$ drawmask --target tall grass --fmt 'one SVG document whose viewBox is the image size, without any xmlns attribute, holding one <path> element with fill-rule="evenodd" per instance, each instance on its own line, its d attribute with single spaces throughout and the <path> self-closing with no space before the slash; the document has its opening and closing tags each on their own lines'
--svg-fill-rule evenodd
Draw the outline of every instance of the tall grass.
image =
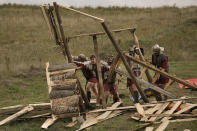
<svg viewBox="0 0 197 131">
<path fill-rule="evenodd" d="M 166 54 L 168 54 L 170 61 L 174 61 L 197 60 L 197 55 L 196 51 L 197 47 L 196 42 L 197 44 L 197 8 L 195 7 L 182 8 L 182 9 L 174 7 L 153 8 L 118 8 L 114 7 L 108 8 L 102 8 L 100 7 L 95 9 L 87 7 L 80 10 L 105 19 L 106 22 L 110 29 L 114 29 L 132 27 L 137 27 L 137 35 L 140 41 L 141 46 L 145 48 L 145 54 L 148 59 L 151 55 L 151 48 L 153 44 L 157 43 L 165 47 Z M 5 74 L 9 72 L 15 73 L 27 70 L 32 66 L 44 68 L 45 61 L 49 61 L 54 64 L 59 63 L 63 63 L 64 61 L 62 54 L 54 51 L 55 43 L 50 37 L 50 34 L 42 15 L 39 7 L 33 6 L 18 6 L 4 5 L 0 7 L 0 51 L 1 52 L 0 59 L 0 72 Z M 75 34 L 103 31 L 102 27 L 98 22 L 69 11 L 61 9 L 60 11 L 66 36 L 71 36 Z M 88 56 L 93 53 L 93 44 L 91 36 L 70 40 L 69 45 L 73 55 L 77 55 L 83 53 Z M 107 36 L 99 36 L 98 41 L 101 54 L 105 55 L 112 54 L 116 54 L 114 49 Z M 123 33 L 114 34 L 115 38 L 121 40 L 121 47 L 124 51 L 128 49 L 129 44 L 133 43 L 131 35 L 127 32 L 121 32 Z M 10 63 L 6 62 L 6 58 L 10 58 Z"/>
</svg>

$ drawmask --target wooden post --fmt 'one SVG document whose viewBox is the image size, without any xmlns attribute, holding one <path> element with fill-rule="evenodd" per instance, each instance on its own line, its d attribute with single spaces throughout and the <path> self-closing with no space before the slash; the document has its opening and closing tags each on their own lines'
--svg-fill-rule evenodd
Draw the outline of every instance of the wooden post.
<svg viewBox="0 0 197 131">
<path fill-rule="evenodd" d="M 65 37 L 64 31 L 62 25 L 62 21 L 60 16 L 59 13 L 58 4 L 57 6 L 56 2 L 53 2 L 53 3 L 55 10 L 56 15 L 58 23 L 61 36 L 62 40 L 64 44 L 64 48 L 68 58 L 68 62 L 71 63 L 72 62 L 72 58 L 68 45 L 68 41 Z"/>
<path fill-rule="evenodd" d="M 147 63 L 134 58 L 135 57 L 130 56 L 126 54 L 124 55 L 133 61 L 145 67 L 147 67 L 147 68 L 159 73 L 164 76 L 175 81 L 191 88 L 192 89 L 197 89 L 197 87 L 181 79 L 169 74 L 168 73 L 161 70 L 157 68 L 152 66 L 153 65 L 147 64 Z"/>
<path fill-rule="evenodd" d="M 94 50 L 95 52 L 96 58 L 97 68 L 98 78 L 99 84 L 98 82 L 100 89 L 100 93 L 101 95 L 103 108 L 106 108 L 106 102 L 104 94 L 103 82 L 102 78 L 101 65 L 99 56 L 98 49 L 97 39 L 96 35 L 93 35 Z"/>
<path fill-rule="evenodd" d="M 131 34 L 133 32 L 134 41 L 136 45 L 136 50 L 140 58 L 140 60 L 145 61 L 144 57 L 141 52 L 138 39 L 135 33 L 135 29 L 134 31 L 132 30 L 130 30 Z M 149 70 L 145 70 L 146 75 L 149 82 L 150 83 L 152 83 L 152 78 L 150 74 Z"/>
<path fill-rule="evenodd" d="M 122 50 L 121 52 L 120 48 L 113 37 L 111 33 L 107 27 L 104 22 L 101 22 L 101 24 L 103 27 L 103 28 L 111 41 L 116 50 L 120 56 L 120 57 L 122 60 L 129 74 L 134 82 L 134 83 L 136 86 L 138 90 L 141 95 L 143 100 L 144 100 L 144 102 L 148 103 L 149 101 L 144 93 L 140 87 L 139 83 L 137 82 L 136 78 L 132 72 L 128 63 L 123 55 Z"/>
<path fill-rule="evenodd" d="M 52 11 L 52 7 L 46 6 L 41 6 L 41 9 L 46 22 L 50 31 L 52 36 L 56 43 L 56 45 L 58 45 L 63 49 L 62 51 L 64 55 L 66 62 L 66 64 L 67 62 L 68 64 L 67 59 L 66 53 L 63 47 L 65 46 L 61 43 L 63 43 L 60 36 L 60 33 L 57 29 L 56 20 L 55 22 L 54 16 Z"/>
</svg>

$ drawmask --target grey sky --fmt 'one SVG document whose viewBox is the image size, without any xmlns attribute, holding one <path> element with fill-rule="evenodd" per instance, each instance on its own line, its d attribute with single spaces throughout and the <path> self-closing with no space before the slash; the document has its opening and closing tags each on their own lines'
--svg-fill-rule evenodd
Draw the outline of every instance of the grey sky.
<svg viewBox="0 0 197 131">
<path fill-rule="evenodd" d="M 197 6 L 197 0 L 0 0 L 0 4 L 13 3 L 17 4 L 38 5 L 46 4 L 51 3 L 54 1 L 55 1 L 60 4 L 67 6 L 81 7 L 88 6 L 95 7 L 100 6 L 105 7 L 114 6 L 118 6 L 123 7 L 121 6 L 134 7 L 153 7 L 170 6 L 184 7 L 191 6 Z"/>
</svg>

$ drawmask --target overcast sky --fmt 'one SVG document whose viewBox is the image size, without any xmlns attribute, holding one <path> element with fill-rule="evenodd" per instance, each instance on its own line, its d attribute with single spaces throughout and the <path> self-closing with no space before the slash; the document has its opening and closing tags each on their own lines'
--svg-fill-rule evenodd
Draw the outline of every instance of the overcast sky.
<svg viewBox="0 0 197 131">
<path fill-rule="evenodd" d="M 82 7 L 86 6 L 95 7 L 100 6 L 104 7 L 115 6 L 119 6 L 136 7 L 153 7 L 170 6 L 184 7 L 191 6 L 197 6 L 197 0 L 0 0 L 0 4 L 14 3 L 16 4 L 39 5 L 51 3 L 54 1 L 55 1 L 60 4 L 67 6 Z"/>
</svg>

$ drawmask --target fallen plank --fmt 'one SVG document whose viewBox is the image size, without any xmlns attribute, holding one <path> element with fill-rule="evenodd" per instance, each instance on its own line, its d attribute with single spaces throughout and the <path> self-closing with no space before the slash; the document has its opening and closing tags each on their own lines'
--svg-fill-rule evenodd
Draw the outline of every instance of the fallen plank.
<svg viewBox="0 0 197 131">
<path fill-rule="evenodd" d="M 197 119 L 197 118 L 188 118 L 186 119 L 181 119 L 171 120 L 169 121 L 173 123 L 176 122 L 181 122 L 192 121 L 196 121 Z"/>
<path fill-rule="evenodd" d="M 192 108 L 197 106 L 197 104 L 193 104 L 189 106 L 184 108 L 181 110 L 173 114 L 176 114 L 174 115 L 180 114 Z M 173 118 L 171 117 L 167 118 L 169 119 Z"/>
<path fill-rule="evenodd" d="M 11 121 L 24 114 L 33 110 L 34 108 L 32 106 L 28 106 L 26 107 L 20 111 L 12 115 L 1 121 L 0 122 L 0 126 L 5 124 Z"/>
<path fill-rule="evenodd" d="M 32 119 L 36 118 L 49 117 L 47 116 L 51 115 L 51 113 L 45 113 L 43 114 L 37 115 L 26 117 L 22 117 L 18 119 L 20 120 Z"/>
<path fill-rule="evenodd" d="M 90 119 L 85 121 L 80 127 L 77 131 L 79 131 L 91 126 L 97 124 L 98 123 L 106 120 L 114 117 L 119 115 L 124 111 L 115 111 L 112 113 L 106 118 L 102 120 L 98 120 L 95 118 Z"/>
<path fill-rule="evenodd" d="M 149 116 L 156 117 L 197 117 L 197 115 L 189 114 L 146 114 L 144 115 L 151 117 Z M 139 114 L 133 114 L 132 117 L 134 116 L 135 117 L 141 117 L 141 115 Z"/>
<path fill-rule="evenodd" d="M 153 131 L 154 127 L 148 127 L 144 130 L 147 131 Z"/>
<path fill-rule="evenodd" d="M 165 113 L 167 114 L 171 114 L 179 107 L 182 102 L 183 101 L 177 101 L 174 105 L 170 110 Z M 165 117 L 160 121 L 164 121 L 168 119 L 169 119 L 169 117 Z"/>
<path fill-rule="evenodd" d="M 145 110 L 145 114 L 151 114 L 158 110 L 159 110 L 159 108 L 163 105 L 161 104 L 156 104 L 156 106 L 147 110 L 146 112 Z M 150 117 L 148 116 L 144 117 L 140 120 L 143 121 L 145 121 Z"/>
<path fill-rule="evenodd" d="M 171 102 L 167 102 L 165 103 L 161 106 L 161 108 L 154 114 L 161 114 L 169 104 Z M 152 117 L 147 121 L 155 121 L 157 118 L 158 117 Z"/>
<path fill-rule="evenodd" d="M 43 124 L 41 127 L 41 128 L 46 129 L 54 123 L 54 122 L 59 118 L 54 115 L 52 115 L 52 118 L 48 118 Z"/>
<path fill-rule="evenodd" d="M 102 120 L 108 117 L 112 112 L 113 111 L 107 111 L 101 115 L 95 118 L 98 120 Z M 118 106 L 122 104 L 122 102 L 117 102 L 113 104 L 110 108 L 110 109 L 114 109 L 118 107 Z"/>
<path fill-rule="evenodd" d="M 138 103 L 137 102 L 134 106 L 136 107 L 138 113 L 144 117 L 146 117 L 145 114 L 145 112 L 142 106 Z"/>
<path fill-rule="evenodd" d="M 99 109 L 87 112 L 89 113 L 87 114 L 92 113 L 102 112 L 109 111 L 121 110 L 125 110 L 132 109 L 136 110 L 136 107 L 134 106 L 128 106 L 124 107 L 119 107 L 112 109 Z M 140 105 L 145 108 L 148 107 L 152 107 L 156 105 L 157 104 L 148 104 L 144 105 Z"/>
<path fill-rule="evenodd" d="M 166 120 L 162 122 L 162 124 L 154 131 L 164 131 L 167 126 L 168 126 L 169 122 L 170 121 L 166 119 Z"/>
</svg>

